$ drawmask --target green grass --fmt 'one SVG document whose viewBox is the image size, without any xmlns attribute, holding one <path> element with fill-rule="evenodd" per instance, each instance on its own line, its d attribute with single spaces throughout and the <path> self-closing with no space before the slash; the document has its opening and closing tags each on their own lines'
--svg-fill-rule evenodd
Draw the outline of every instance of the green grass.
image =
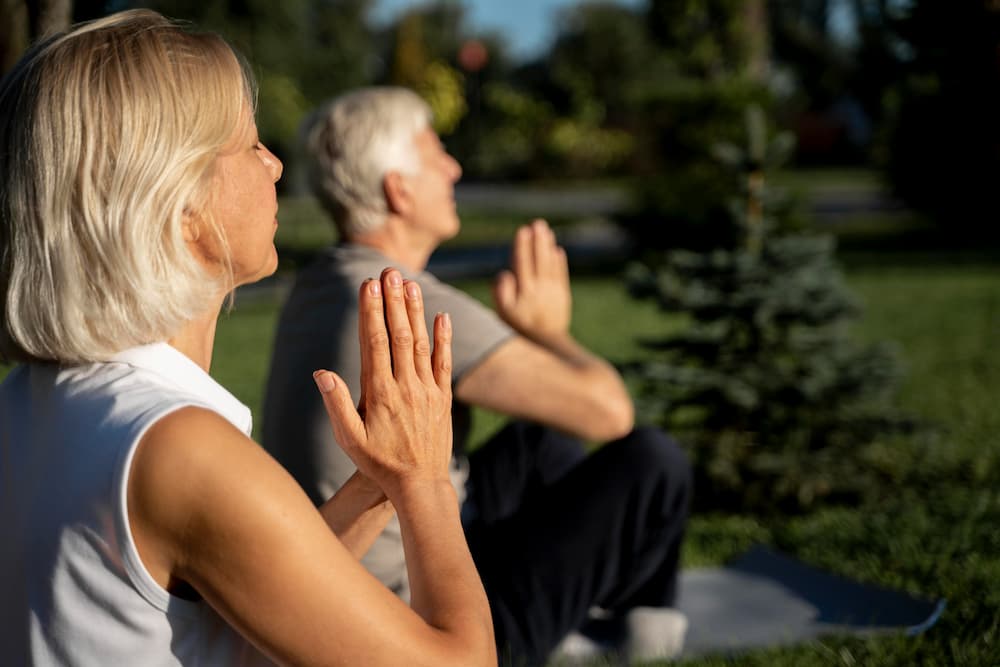
<svg viewBox="0 0 1000 667">
<path fill-rule="evenodd" d="M 820 167 L 822 168 L 807 168 L 785 169 L 775 174 L 774 180 L 777 185 L 805 194 L 822 191 L 840 190 L 861 191 L 872 191 L 884 188 L 882 178 L 878 172 L 872 169 L 851 167 L 837 168 Z"/>
<path fill-rule="evenodd" d="M 698 515 L 692 518 L 683 558 L 685 567 L 722 563 L 755 542 L 768 544 L 835 572 L 924 596 L 948 599 L 947 611 L 937 625 L 920 637 L 830 638 L 800 646 L 748 653 L 732 659 L 713 658 L 689 661 L 690 665 L 1000 665 L 1000 480 L 1000 360 L 991 349 L 1000 327 L 1000 270 L 981 264 L 925 267 L 885 264 L 849 270 L 849 282 L 866 304 L 866 317 L 856 326 L 859 338 L 897 342 L 909 371 L 899 397 L 903 408 L 937 426 L 928 437 L 894 439 L 886 443 L 886 454 L 907 472 L 895 487 L 886 489 L 879 502 L 860 507 L 829 507 L 798 517 L 761 517 L 745 514 Z M 662 317 L 651 304 L 631 302 L 616 279 L 588 277 L 574 282 L 575 333 L 586 345 L 618 362 L 642 354 L 635 336 L 652 335 L 677 322 Z M 240 306 L 220 323 L 213 374 L 258 412 L 276 302 Z M 501 423 L 498 417 L 477 411 L 473 438 L 483 439 Z M 485 281 L 468 281 L 461 286 L 488 302 L 489 287 Z"/>
<path fill-rule="evenodd" d="M 261 300 L 242 299 L 238 294 L 234 310 L 221 316 L 218 322 L 211 374 L 220 383 L 251 408 L 254 418 L 253 431 L 255 439 L 260 440 L 262 432 L 260 418 L 263 413 L 263 390 L 266 382 L 273 337 L 278 315 L 278 304 L 276 298 L 265 298 Z"/>
<path fill-rule="evenodd" d="M 840 232 L 848 247 L 843 255 L 849 283 L 866 305 L 864 317 L 854 327 L 859 339 L 892 341 L 898 345 L 908 373 L 898 398 L 904 410 L 934 427 L 919 436 L 889 438 L 884 444 L 884 456 L 900 474 L 876 502 L 857 507 L 830 506 L 803 516 L 756 516 L 744 513 L 694 515 L 682 556 L 685 567 L 719 564 L 755 543 L 766 543 L 831 571 L 928 597 L 948 599 L 948 607 L 938 624 L 919 637 L 829 638 L 798 646 L 685 662 L 700 667 L 712 665 L 810 666 L 835 665 L 1000 665 L 1000 362 L 993 342 L 1000 337 L 1000 270 L 996 250 L 960 248 L 946 251 L 932 245 L 917 246 L 892 238 L 894 231 L 912 229 L 914 222 L 872 219 Z M 678 326 L 678 319 L 661 316 L 652 304 L 630 301 L 616 277 L 587 277 L 574 281 L 574 333 L 586 345 L 615 362 L 629 361 L 643 354 L 636 338 L 664 333 L 664 328 Z M 259 416 L 278 302 L 277 296 L 240 294 L 233 312 L 220 318 L 212 373 Z M 311 202 L 283 202 L 278 244 L 308 252 L 333 237 L 328 224 Z M 506 240 L 520 221 L 502 217 L 466 222 L 464 235 L 480 227 L 476 240 L 491 242 Z M 472 439 L 481 441 L 499 426 L 502 418 L 477 410 Z M 460 285 L 487 303 L 490 289 L 485 281 L 469 281 Z M 848 172 L 842 178 L 856 186 L 865 176 Z M 803 187 L 815 187 L 806 176 Z"/>
<path fill-rule="evenodd" d="M 866 315 L 856 328 L 859 337 L 898 342 L 909 371 L 899 399 L 905 409 L 940 426 L 927 443 L 904 437 L 887 443 L 887 455 L 913 469 L 896 488 L 887 489 L 880 503 L 859 507 L 830 507 L 801 517 L 761 517 L 737 514 L 696 515 L 692 518 L 683 558 L 686 567 L 721 563 L 754 543 L 766 543 L 835 572 L 920 595 L 946 598 L 949 606 L 938 624 L 920 637 L 830 638 L 800 646 L 751 652 L 732 659 L 713 658 L 689 661 L 691 665 L 987 665 L 1000 664 L 1000 453 L 1000 361 L 992 346 L 1000 331 L 1000 270 L 980 265 L 925 268 L 889 265 L 851 269 L 848 280 L 867 305 Z M 653 334 L 677 322 L 664 321 L 651 304 L 629 301 L 617 279 L 587 278 L 574 282 L 575 333 L 584 343 L 615 361 L 624 361 L 642 353 L 634 337 Z M 276 297 L 254 300 L 240 296 L 235 310 L 220 319 L 212 374 L 258 414 L 278 305 Z M 484 438 L 500 422 L 486 413 L 478 413 L 474 438 Z M 482 280 L 462 285 L 486 301 L 489 286 Z"/>
</svg>

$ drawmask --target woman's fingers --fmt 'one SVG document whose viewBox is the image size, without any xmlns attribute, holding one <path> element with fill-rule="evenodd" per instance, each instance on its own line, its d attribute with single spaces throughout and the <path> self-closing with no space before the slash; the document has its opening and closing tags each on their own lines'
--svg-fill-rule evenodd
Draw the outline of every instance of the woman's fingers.
<svg viewBox="0 0 1000 667">
<path fill-rule="evenodd" d="M 383 302 L 383 286 L 380 280 L 369 279 L 362 284 L 359 294 L 359 336 L 361 356 L 361 401 L 364 403 L 374 380 L 383 380 L 391 376 L 392 366 L 388 345 L 388 333 L 386 329 Z"/>
<path fill-rule="evenodd" d="M 406 280 L 404 284 L 405 302 L 410 328 L 413 338 L 413 361 L 417 376 L 426 384 L 434 383 L 434 378 L 431 365 L 431 347 L 424 316 L 424 310 L 421 290 L 417 282 Z"/>
<path fill-rule="evenodd" d="M 314 380 L 319 390 L 331 424 L 337 442 L 349 453 L 364 447 L 367 441 L 364 423 L 358 412 L 354 407 L 347 385 L 334 373 L 324 370 L 318 370 L 313 373 Z"/>
<path fill-rule="evenodd" d="M 395 268 L 386 268 L 382 273 L 381 279 L 384 297 L 385 321 L 387 325 L 391 351 L 393 373 L 397 380 L 413 377 L 414 371 L 413 350 L 414 336 L 410 326 L 402 275 Z"/>
<path fill-rule="evenodd" d="M 441 391 L 450 399 L 452 375 L 452 327 L 449 313 L 438 313 L 435 318 L 434 325 L 434 348 L 432 358 L 433 373 L 435 381 Z"/>
</svg>

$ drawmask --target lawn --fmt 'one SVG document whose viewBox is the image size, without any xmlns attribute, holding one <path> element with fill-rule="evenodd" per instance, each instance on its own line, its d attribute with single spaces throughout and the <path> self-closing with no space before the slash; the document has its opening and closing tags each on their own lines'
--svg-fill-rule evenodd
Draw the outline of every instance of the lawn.
<svg viewBox="0 0 1000 667">
<path fill-rule="evenodd" d="M 755 542 L 773 545 L 804 560 L 846 575 L 926 596 L 947 598 L 948 608 L 938 624 L 920 637 L 832 638 L 799 647 L 749 653 L 734 660 L 702 659 L 685 664 L 810 665 L 1000 665 L 1000 478 L 1000 358 L 991 347 L 1000 325 L 1000 269 L 984 263 L 918 265 L 891 255 L 878 265 L 867 261 L 847 270 L 850 284 L 866 303 L 866 315 L 857 325 L 857 336 L 871 340 L 892 340 L 899 345 L 909 373 L 898 398 L 905 410 L 935 426 L 918 438 L 896 438 L 887 443 L 885 454 L 899 473 L 899 482 L 885 489 L 878 501 L 862 507 L 827 507 L 805 516 L 759 517 L 743 513 L 694 516 L 684 554 L 685 566 L 718 564 Z M 642 353 L 634 338 L 676 325 L 648 304 L 630 301 L 615 278 L 586 277 L 574 282 L 575 333 L 587 346 L 615 361 L 625 361 Z M 275 298 L 241 304 L 220 322 L 214 374 L 258 412 L 277 302 Z M 496 417 L 479 411 L 473 437 L 482 439 L 500 424 Z M 485 301 L 489 296 L 486 281 L 469 281 L 461 286 Z"/>
<path fill-rule="evenodd" d="M 995 252 L 964 248 L 948 254 L 926 246 L 907 252 L 860 250 L 850 244 L 844 258 L 849 283 L 866 305 L 865 316 L 855 325 L 858 338 L 897 343 L 908 372 L 898 398 L 903 409 L 931 426 L 919 436 L 891 438 L 884 443 L 884 456 L 898 477 L 873 501 L 861 506 L 828 506 L 803 516 L 757 516 L 747 513 L 697 514 L 692 519 L 683 557 L 685 566 L 719 564 L 755 542 L 769 544 L 810 563 L 852 577 L 930 597 L 947 599 L 947 610 L 936 625 L 919 637 L 830 638 L 797 647 L 747 653 L 736 658 L 692 660 L 690 665 L 1000 665 L 1000 377 L 1000 357 L 992 346 L 1000 331 L 1000 271 Z M 652 304 L 630 301 L 616 277 L 585 276 L 574 281 L 574 332 L 585 345 L 614 361 L 629 361 L 642 353 L 635 338 L 659 333 L 678 323 L 658 313 Z M 259 414 L 280 290 L 241 290 L 234 310 L 220 319 L 212 374 Z M 307 250 L 333 235 L 320 225 L 283 224 L 279 241 L 284 248 Z M 488 240 L 508 236 L 516 221 L 502 218 L 480 224 L 466 218 L 466 231 Z M 482 439 L 500 424 L 498 417 L 477 411 L 473 439 Z M 312 220 L 317 212 L 310 202 L 289 202 L 281 208 L 293 218 Z M 485 301 L 489 292 L 486 281 L 468 281 L 461 286 Z"/>
</svg>

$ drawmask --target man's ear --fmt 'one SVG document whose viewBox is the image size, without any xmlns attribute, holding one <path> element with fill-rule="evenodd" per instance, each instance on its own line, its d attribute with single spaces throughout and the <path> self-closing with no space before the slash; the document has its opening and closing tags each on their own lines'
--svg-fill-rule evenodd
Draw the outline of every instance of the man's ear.
<svg viewBox="0 0 1000 667">
<path fill-rule="evenodd" d="M 412 194 L 409 184 L 403 175 L 396 171 L 390 171 L 383 177 L 383 190 L 389 212 L 398 215 L 407 215 L 412 209 Z"/>
</svg>

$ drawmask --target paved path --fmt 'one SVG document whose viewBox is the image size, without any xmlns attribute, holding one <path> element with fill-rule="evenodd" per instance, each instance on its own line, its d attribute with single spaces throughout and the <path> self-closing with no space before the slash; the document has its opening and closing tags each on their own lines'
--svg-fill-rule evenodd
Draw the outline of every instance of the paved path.
<svg viewBox="0 0 1000 667">
<path fill-rule="evenodd" d="M 629 237 L 608 220 L 627 206 L 629 196 L 624 188 L 611 185 L 537 187 L 508 184 L 459 183 L 456 187 L 456 201 L 464 208 L 528 216 L 579 218 L 583 221 L 559 232 L 559 240 L 566 249 L 571 265 L 578 268 L 626 259 L 631 251 Z M 808 206 L 815 220 L 824 224 L 836 224 L 861 214 L 902 211 L 902 205 L 877 187 L 847 187 L 832 186 L 814 188 Z M 439 249 L 430 259 L 429 270 L 444 280 L 491 277 L 509 264 L 509 245 L 486 245 L 488 246 Z M 239 300 L 244 301 L 283 295 L 290 285 L 289 276 L 278 276 L 240 289 Z"/>
<path fill-rule="evenodd" d="M 456 187 L 456 200 L 462 207 L 528 216 L 580 218 L 610 218 L 626 209 L 629 202 L 628 189 L 614 185 L 558 185 L 547 187 L 499 183 L 459 183 Z M 904 210 L 903 205 L 877 185 L 834 185 L 818 185 L 809 192 L 806 207 L 818 222 L 834 224 L 864 213 L 896 212 Z"/>
<path fill-rule="evenodd" d="M 599 264 L 625 260 L 630 254 L 631 246 L 629 237 L 613 224 L 597 220 L 578 224 L 558 232 L 559 242 L 566 250 L 571 267 L 584 268 Z M 474 278 L 492 276 L 509 265 L 509 244 L 476 247 L 452 248 L 441 248 L 430 257 L 428 269 L 441 279 L 448 281 L 463 278 Z"/>
</svg>

